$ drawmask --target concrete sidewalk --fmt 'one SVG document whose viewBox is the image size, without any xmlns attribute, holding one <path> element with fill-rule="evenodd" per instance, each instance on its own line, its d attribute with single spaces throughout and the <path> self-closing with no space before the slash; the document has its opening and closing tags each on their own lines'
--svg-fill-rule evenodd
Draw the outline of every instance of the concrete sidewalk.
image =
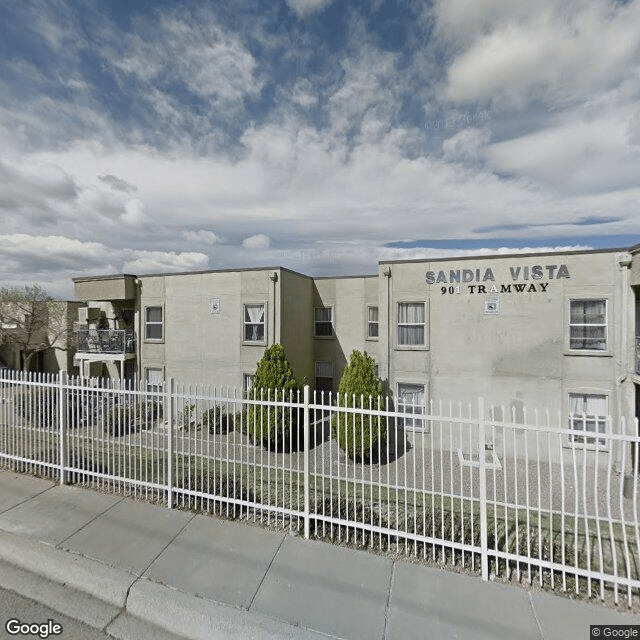
<svg viewBox="0 0 640 640">
<path fill-rule="evenodd" d="M 478 578 L 353 550 L 240 523 L 166 508 L 108 494 L 53 483 L 25 475 L 0 470 L 0 584 L 119 638 L 140 638 L 139 625 L 155 625 L 158 639 L 178 636 L 208 640 L 212 638 L 340 638 L 356 640 L 463 639 L 588 639 L 590 624 L 640 624 L 638 616 L 514 586 L 484 582 Z M 36 593 L 28 576 L 34 574 L 47 580 L 48 588 Z"/>
</svg>

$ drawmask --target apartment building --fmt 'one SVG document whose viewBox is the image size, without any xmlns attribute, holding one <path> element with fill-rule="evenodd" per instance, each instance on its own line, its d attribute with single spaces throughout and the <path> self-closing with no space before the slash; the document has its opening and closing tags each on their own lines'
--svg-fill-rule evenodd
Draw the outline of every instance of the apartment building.
<svg viewBox="0 0 640 640">
<path fill-rule="evenodd" d="M 247 388 L 267 345 L 282 343 L 298 380 L 320 390 L 335 390 L 353 348 L 371 354 L 377 363 L 379 376 L 392 397 L 419 411 L 431 400 L 458 401 L 484 396 L 497 417 L 502 413 L 523 421 L 525 407 L 596 416 L 585 427 L 595 431 L 607 428 L 600 416 L 635 417 L 639 403 L 636 339 L 640 325 L 636 293 L 640 288 L 640 245 L 631 248 L 566 252 L 472 256 L 460 258 L 380 262 L 377 275 L 313 278 L 282 267 L 143 275 L 122 274 L 74 278 L 76 298 L 88 304 L 80 311 L 77 361 L 84 375 L 135 376 L 152 385 L 170 376 L 185 382 Z"/>
</svg>

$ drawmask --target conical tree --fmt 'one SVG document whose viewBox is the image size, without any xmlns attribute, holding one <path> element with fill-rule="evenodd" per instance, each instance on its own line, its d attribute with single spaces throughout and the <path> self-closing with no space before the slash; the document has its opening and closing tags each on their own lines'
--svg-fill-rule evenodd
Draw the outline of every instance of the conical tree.
<svg viewBox="0 0 640 640">
<path fill-rule="evenodd" d="M 332 423 L 333 436 L 350 458 L 367 463 L 378 458 L 379 448 L 386 439 L 387 429 L 386 417 L 346 412 L 339 409 L 334 412 Z M 340 381 L 337 399 L 337 405 L 342 408 L 385 409 L 382 386 L 375 374 L 375 362 L 368 354 L 353 350 L 350 361 L 344 371 Z"/>
<path fill-rule="evenodd" d="M 258 364 L 252 387 L 249 393 L 249 401 L 262 400 L 262 404 L 250 404 L 247 414 L 247 430 L 254 440 L 277 450 L 296 448 L 297 440 L 298 414 L 297 409 L 273 405 L 275 401 L 279 402 L 292 400 L 297 402 L 299 387 L 292 369 L 281 344 L 275 344 L 265 350 L 263 357 Z"/>
</svg>

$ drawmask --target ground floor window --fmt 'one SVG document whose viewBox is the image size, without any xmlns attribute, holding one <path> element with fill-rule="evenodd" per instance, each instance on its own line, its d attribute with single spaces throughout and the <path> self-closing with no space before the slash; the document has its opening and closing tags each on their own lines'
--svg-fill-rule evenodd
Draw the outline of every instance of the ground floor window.
<svg viewBox="0 0 640 640">
<path fill-rule="evenodd" d="M 152 392 L 156 392 L 161 390 L 163 386 L 164 382 L 164 376 L 162 368 L 147 368 L 145 371 L 145 381 L 147 390 Z"/>
<path fill-rule="evenodd" d="M 602 447 L 606 445 L 606 440 L 585 435 L 590 434 L 606 433 L 607 425 L 607 395 L 569 393 L 569 428 L 576 434 L 570 436 L 570 442 L 593 446 Z"/>
<path fill-rule="evenodd" d="M 409 416 L 423 415 L 425 411 L 425 386 L 420 384 L 406 383 L 398 383 L 397 410 L 408 414 L 404 421 L 404 426 L 410 428 L 423 428 L 423 420 Z"/>
<path fill-rule="evenodd" d="M 254 383 L 255 378 L 255 374 L 243 374 L 243 390 L 246 396 L 249 397 L 252 388 Z"/>
<path fill-rule="evenodd" d="M 315 363 L 315 389 L 319 392 L 331 392 L 333 389 L 333 364 L 329 361 L 319 361 Z"/>
</svg>

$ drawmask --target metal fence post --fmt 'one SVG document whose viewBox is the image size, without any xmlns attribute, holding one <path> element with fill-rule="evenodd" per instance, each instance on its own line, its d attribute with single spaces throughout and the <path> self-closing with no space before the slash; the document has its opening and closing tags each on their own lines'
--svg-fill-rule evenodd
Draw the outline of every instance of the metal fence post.
<svg viewBox="0 0 640 640">
<path fill-rule="evenodd" d="M 310 536 L 310 497 L 309 474 L 309 460 L 310 438 L 310 431 L 309 398 L 310 390 L 309 385 L 304 385 L 304 446 L 303 469 L 304 497 L 304 536 L 307 540 Z"/>
<path fill-rule="evenodd" d="M 485 415 L 484 398 L 478 397 L 478 440 L 479 462 L 479 489 L 480 511 L 480 534 L 481 556 L 481 567 L 482 579 L 486 581 L 489 577 L 488 556 L 488 534 L 487 511 L 486 459 L 485 448 L 486 430 Z"/>
<path fill-rule="evenodd" d="M 66 429 L 66 403 L 65 386 L 68 381 L 67 371 L 60 371 L 58 377 L 58 414 L 59 436 L 59 456 L 60 478 L 60 485 L 65 485 L 65 451 Z"/>
<path fill-rule="evenodd" d="M 168 508 L 172 510 L 173 504 L 173 427 L 173 420 L 174 422 L 173 410 L 174 378 L 170 378 L 166 381 L 165 392 L 165 404 L 167 417 L 168 431 L 167 462 L 167 494 Z"/>
</svg>

